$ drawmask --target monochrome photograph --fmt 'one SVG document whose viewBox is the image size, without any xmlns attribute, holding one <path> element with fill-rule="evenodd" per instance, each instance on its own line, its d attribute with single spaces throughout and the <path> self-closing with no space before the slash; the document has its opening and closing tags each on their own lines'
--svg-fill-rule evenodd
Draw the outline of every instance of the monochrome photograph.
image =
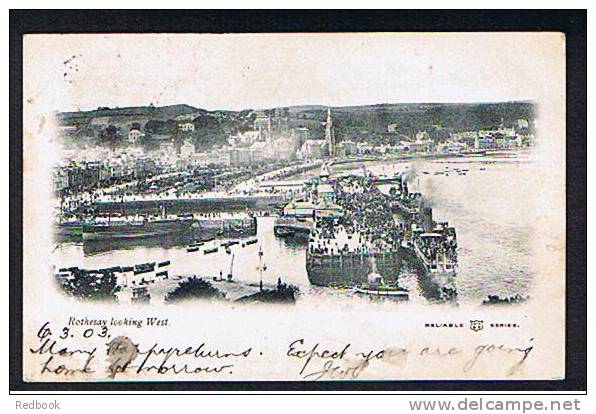
<svg viewBox="0 0 596 414">
<path fill-rule="evenodd" d="M 234 33 L 26 34 L 23 41 L 23 152 L 24 380 L 29 381 L 230 381 L 236 380 L 563 379 L 565 371 L 565 36 L 560 33 L 515 32 L 451 33 Z"/>
</svg>

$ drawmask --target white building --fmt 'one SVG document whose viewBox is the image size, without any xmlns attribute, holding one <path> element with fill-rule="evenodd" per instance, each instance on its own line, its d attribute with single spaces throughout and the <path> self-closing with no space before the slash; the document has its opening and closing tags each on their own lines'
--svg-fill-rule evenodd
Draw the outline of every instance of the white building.
<svg viewBox="0 0 596 414">
<path fill-rule="evenodd" d="M 58 131 L 60 136 L 73 136 L 76 134 L 77 128 L 76 126 L 62 125 L 58 127 Z"/>
<path fill-rule="evenodd" d="M 255 142 L 250 146 L 251 155 L 253 162 L 263 162 L 266 158 L 270 158 L 268 153 L 268 149 L 271 150 L 270 146 L 269 146 L 264 142 Z"/>
<path fill-rule="evenodd" d="M 269 116 L 262 112 L 257 112 L 253 127 L 261 133 L 261 137 L 264 137 L 270 134 L 271 130 L 271 120 Z"/>
<path fill-rule="evenodd" d="M 195 153 L 195 146 L 192 141 L 193 140 L 185 140 L 180 150 L 180 157 L 183 159 L 189 159 L 193 157 Z"/>
<path fill-rule="evenodd" d="M 518 130 L 519 129 L 529 128 L 529 123 L 527 119 L 518 119 L 516 122 Z"/>
<path fill-rule="evenodd" d="M 427 131 L 418 131 L 415 136 L 416 141 L 424 141 L 429 139 L 429 135 Z"/>
<path fill-rule="evenodd" d="M 128 136 L 128 140 L 131 144 L 135 144 L 139 139 L 140 138 L 144 136 L 143 132 L 140 129 L 136 128 L 131 128 L 129 131 Z"/>
<path fill-rule="evenodd" d="M 181 131 L 187 132 L 191 132 L 195 130 L 195 127 L 193 123 L 191 122 L 187 122 L 179 124 L 178 125 L 178 129 Z"/>
<path fill-rule="evenodd" d="M 197 165 L 205 165 L 209 164 L 208 159 L 208 154 L 204 152 L 198 152 L 194 154 L 194 159 Z"/>
<path fill-rule="evenodd" d="M 306 140 L 300 149 L 298 153 L 298 157 L 302 159 L 315 159 L 324 157 L 327 153 L 327 140 Z"/>
<path fill-rule="evenodd" d="M 53 175 L 53 179 L 54 185 L 55 190 L 60 191 L 65 190 L 69 185 L 68 179 L 68 175 L 65 169 L 63 168 L 56 168 L 54 171 Z"/>
<path fill-rule="evenodd" d="M 516 136 L 515 130 L 513 127 L 509 128 L 505 128 L 501 127 L 496 129 L 490 130 L 482 130 L 478 131 L 478 136 L 481 138 L 489 137 L 490 136 L 501 135 L 505 137 L 511 138 L 515 138 Z"/>
<path fill-rule="evenodd" d="M 176 160 L 176 152 L 174 143 L 172 140 L 170 140 L 159 142 L 159 152 L 163 161 L 170 164 Z"/>
<path fill-rule="evenodd" d="M 259 140 L 260 136 L 260 132 L 256 130 L 249 130 L 251 131 L 240 132 L 235 135 L 229 136 L 228 143 L 233 146 L 244 145 L 251 145 Z"/>
<path fill-rule="evenodd" d="M 294 157 L 296 152 L 295 141 L 294 137 L 283 137 L 271 141 L 270 147 L 273 151 L 272 157 L 277 160 L 285 160 L 290 159 Z"/>
<path fill-rule="evenodd" d="M 309 139 L 309 132 L 308 128 L 304 127 L 300 127 L 293 130 L 298 144 L 298 149 L 302 146 L 305 141 Z"/>
<path fill-rule="evenodd" d="M 338 145 L 338 155 L 345 156 L 357 155 L 357 144 L 354 142 L 350 140 L 344 140 L 346 141 L 341 141 Z"/>
<path fill-rule="evenodd" d="M 442 144 L 438 151 L 441 153 L 446 153 L 457 154 L 465 151 L 468 149 L 468 145 L 462 142 L 447 142 L 449 143 Z"/>
<path fill-rule="evenodd" d="M 398 124 L 396 123 L 392 123 L 394 124 L 388 124 L 387 127 L 387 132 L 390 133 L 395 133 L 397 132 Z"/>
<path fill-rule="evenodd" d="M 478 138 L 478 132 L 476 131 L 464 131 L 462 132 L 450 133 L 450 137 L 452 141 L 457 141 L 474 140 Z"/>
<path fill-rule="evenodd" d="M 117 158 L 113 158 L 113 159 L 108 160 L 108 165 L 110 177 L 114 178 L 118 178 L 124 176 L 125 174 L 125 170 L 124 163 L 121 159 Z"/>
</svg>

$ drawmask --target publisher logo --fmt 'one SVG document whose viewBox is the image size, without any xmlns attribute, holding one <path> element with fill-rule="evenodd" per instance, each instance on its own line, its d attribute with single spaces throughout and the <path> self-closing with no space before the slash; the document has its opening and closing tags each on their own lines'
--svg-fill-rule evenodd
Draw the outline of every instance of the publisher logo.
<svg viewBox="0 0 596 414">
<path fill-rule="evenodd" d="M 484 328 L 483 324 L 483 320 L 470 320 L 470 329 L 476 332 L 477 332 L 483 329 Z"/>
</svg>

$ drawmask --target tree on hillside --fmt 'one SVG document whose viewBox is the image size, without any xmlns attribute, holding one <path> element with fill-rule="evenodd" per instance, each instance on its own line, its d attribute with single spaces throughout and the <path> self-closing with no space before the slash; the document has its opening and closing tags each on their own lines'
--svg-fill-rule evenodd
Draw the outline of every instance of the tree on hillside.
<svg viewBox="0 0 596 414">
<path fill-rule="evenodd" d="M 145 128 L 145 133 L 150 135 L 153 134 L 175 134 L 177 131 L 177 123 L 175 120 L 171 119 L 165 121 L 152 119 L 146 123 Z"/>
<path fill-rule="evenodd" d="M 215 144 L 224 142 L 227 138 L 227 134 L 218 121 L 210 115 L 198 115 L 193 121 L 195 128 L 195 134 L 198 138 L 197 146 L 201 148 L 210 148 Z"/>
<path fill-rule="evenodd" d="M 121 139 L 121 133 L 120 128 L 114 125 L 110 124 L 110 125 L 100 132 L 100 144 L 108 146 L 110 149 L 114 150 L 119 146 Z"/>
</svg>

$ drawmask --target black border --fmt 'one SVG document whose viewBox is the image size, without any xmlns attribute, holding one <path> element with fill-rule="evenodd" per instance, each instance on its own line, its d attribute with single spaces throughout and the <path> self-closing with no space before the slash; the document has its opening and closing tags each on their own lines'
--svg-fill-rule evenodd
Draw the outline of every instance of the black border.
<svg viewBox="0 0 596 414">
<path fill-rule="evenodd" d="M 235 391 L 244 393 L 337 391 L 341 392 L 448 391 L 462 392 L 495 391 L 535 391 L 558 392 L 587 391 L 587 355 L 586 202 L 586 154 L 587 16 L 586 10 L 379 10 L 372 11 L 336 10 L 299 11 L 271 10 L 244 11 L 180 10 L 10 10 L 10 102 L 10 270 L 9 274 L 10 304 L 10 332 L 9 391 L 21 392 L 118 391 L 154 392 L 158 391 L 209 392 Z M 213 33 L 236 32 L 368 32 L 543 31 L 561 32 L 566 35 L 567 127 L 567 180 L 567 228 L 566 375 L 564 380 L 542 381 L 398 381 L 308 382 L 274 381 L 250 382 L 201 382 L 27 383 L 22 380 L 22 35 L 28 33 L 203 32 Z"/>
</svg>

